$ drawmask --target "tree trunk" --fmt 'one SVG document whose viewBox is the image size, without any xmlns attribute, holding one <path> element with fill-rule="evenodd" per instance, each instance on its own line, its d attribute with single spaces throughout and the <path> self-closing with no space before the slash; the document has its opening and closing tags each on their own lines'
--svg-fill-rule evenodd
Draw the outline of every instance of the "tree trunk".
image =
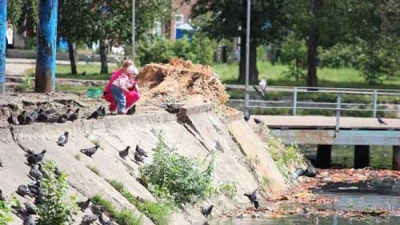
<svg viewBox="0 0 400 225">
<path fill-rule="evenodd" d="M 39 22 L 37 26 L 37 47 L 35 83 L 35 92 L 51 92 L 55 91 L 55 84 L 56 80 L 55 77 L 56 55 L 56 36 L 57 32 L 56 28 L 57 24 L 58 0 L 39 0 L 38 4 L 39 6 Z"/>
<path fill-rule="evenodd" d="M 310 30 L 309 38 L 308 43 L 308 63 L 307 82 L 307 86 L 312 87 L 317 87 L 318 85 L 317 68 L 317 50 L 319 39 L 320 33 L 318 21 L 320 17 L 320 14 L 322 6 L 322 0 L 313 0 L 313 9 L 312 9 L 314 17 L 314 20 Z"/>
<path fill-rule="evenodd" d="M 250 84 L 254 84 L 258 83 L 258 79 L 257 60 L 257 47 L 255 43 L 250 40 L 250 50 L 249 71 L 249 82 Z M 246 37 L 244 33 L 241 38 L 240 53 L 239 74 L 238 82 L 243 84 L 245 83 L 246 73 Z"/>
<path fill-rule="evenodd" d="M 7 0 L 0 0 L 0 82 L 2 86 L 1 87 L 1 95 L 5 95 L 5 74 L 6 54 L 6 40 L 7 20 Z"/>
<path fill-rule="evenodd" d="M 107 62 L 106 47 L 104 41 L 105 40 L 100 40 L 100 46 L 99 44 L 100 52 L 101 68 L 100 74 L 108 74 L 108 67 Z"/>
<path fill-rule="evenodd" d="M 76 75 L 77 75 L 77 56 L 76 45 L 72 40 L 68 40 L 68 45 L 69 57 L 71 70 L 71 74 Z"/>
</svg>

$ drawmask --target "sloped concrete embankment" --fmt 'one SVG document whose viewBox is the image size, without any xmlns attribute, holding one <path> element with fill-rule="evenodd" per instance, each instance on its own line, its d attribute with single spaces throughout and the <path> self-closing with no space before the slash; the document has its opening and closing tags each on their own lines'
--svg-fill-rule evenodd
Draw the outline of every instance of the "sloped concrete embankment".
<svg viewBox="0 0 400 225">
<path fill-rule="evenodd" d="M 180 154 L 191 157 L 206 158 L 212 150 L 216 152 L 216 160 L 214 185 L 225 183 L 235 184 L 238 193 L 232 199 L 222 195 L 207 200 L 206 206 L 213 204 L 217 206 L 212 214 L 220 214 L 236 209 L 250 206 L 248 200 L 243 193 L 252 191 L 260 186 L 260 179 L 265 177 L 271 181 L 268 185 L 270 191 L 279 192 L 287 188 L 283 178 L 262 143 L 240 117 L 231 118 L 229 127 L 212 112 L 210 104 L 200 106 L 181 110 L 178 115 L 161 112 L 139 115 L 130 117 L 110 116 L 97 121 L 91 120 L 78 120 L 73 123 L 46 125 L 48 124 L 36 124 L 28 126 L 18 126 L 8 129 L 0 129 L 0 156 L 3 160 L 4 168 L 0 168 L 0 184 L 4 194 L 8 196 L 15 191 L 18 185 L 27 183 L 31 180 L 26 176 L 30 168 L 25 164 L 24 149 L 30 149 L 38 152 L 47 149 L 45 158 L 55 160 L 59 168 L 66 171 L 69 175 L 69 183 L 71 187 L 71 193 L 76 193 L 83 200 L 96 194 L 100 194 L 119 208 L 135 209 L 130 203 L 105 180 L 116 180 L 123 183 L 126 189 L 133 194 L 152 201 L 156 201 L 149 191 L 136 181 L 132 173 L 138 175 L 139 165 L 130 159 L 122 160 L 117 152 L 129 145 L 133 148 L 138 144 L 150 153 L 150 157 L 145 160 L 145 164 L 151 162 L 152 149 L 156 144 L 159 132 L 163 132 L 165 139 L 169 145 L 175 147 Z M 170 224 L 180 224 L 201 223 L 205 218 L 200 214 L 199 206 L 186 208 L 187 213 L 175 213 Z M 80 153 L 78 149 L 92 147 L 94 141 L 98 141 L 101 147 L 95 155 L 91 158 Z M 68 144 L 64 147 L 57 146 L 56 141 L 64 131 L 68 131 L 70 135 Z M 249 156 L 257 156 L 258 163 L 249 167 L 245 159 Z M 96 167 L 100 171 L 100 175 L 95 174 L 87 166 Z M 143 216 L 145 224 L 153 224 L 147 217 Z M 24 202 L 29 200 L 20 198 Z M 17 219 L 16 224 L 21 224 Z M 129 157 L 133 159 L 133 153 Z"/>
</svg>

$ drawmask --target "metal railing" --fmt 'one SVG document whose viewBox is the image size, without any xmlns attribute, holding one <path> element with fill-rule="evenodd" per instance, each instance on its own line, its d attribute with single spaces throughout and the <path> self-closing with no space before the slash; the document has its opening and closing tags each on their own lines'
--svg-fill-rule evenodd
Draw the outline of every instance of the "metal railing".
<svg viewBox="0 0 400 225">
<path fill-rule="evenodd" d="M 281 100 L 255 100 L 253 99 L 249 101 L 249 108 L 281 109 L 290 109 L 293 116 L 296 116 L 298 110 L 316 109 L 321 110 L 331 110 L 335 111 L 336 121 L 336 129 L 339 129 L 340 116 L 342 111 L 357 111 L 372 112 L 372 117 L 376 117 L 378 112 L 399 112 L 400 105 L 379 103 L 379 98 L 392 98 L 399 97 L 399 103 L 400 101 L 400 91 L 396 90 L 376 89 L 337 88 L 328 88 L 320 87 L 316 88 L 312 87 L 295 87 L 273 86 L 269 86 L 266 91 L 265 95 L 268 96 L 268 93 L 278 92 L 285 93 L 291 93 L 291 97 L 283 96 Z M 299 93 L 326 94 L 336 95 L 336 102 L 308 101 L 303 101 L 307 98 L 303 96 L 302 100 L 299 99 Z M 370 96 L 369 101 L 358 102 L 354 101 L 343 102 L 343 95 L 355 95 Z M 226 85 L 227 89 L 245 90 L 244 86 L 240 85 Z M 240 99 L 231 99 L 227 102 L 237 104 L 244 104 L 244 100 Z M 250 92 L 255 92 L 255 89 L 249 89 Z"/>
</svg>

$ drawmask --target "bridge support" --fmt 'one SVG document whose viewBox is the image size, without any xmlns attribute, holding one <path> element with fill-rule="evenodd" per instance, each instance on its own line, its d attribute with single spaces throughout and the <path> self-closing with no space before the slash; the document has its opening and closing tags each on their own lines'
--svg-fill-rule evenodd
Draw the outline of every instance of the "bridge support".
<svg viewBox="0 0 400 225">
<path fill-rule="evenodd" d="M 369 155 L 370 149 L 369 145 L 357 145 L 355 146 L 354 159 L 354 168 L 357 169 L 364 168 L 369 166 Z"/>
<path fill-rule="evenodd" d="M 317 150 L 316 165 L 317 163 L 316 167 L 321 168 L 323 169 L 328 168 L 331 166 L 331 157 L 332 145 L 318 145 Z"/>
<path fill-rule="evenodd" d="M 393 146 L 393 159 L 392 164 L 393 170 L 400 170 L 400 146 Z"/>
</svg>

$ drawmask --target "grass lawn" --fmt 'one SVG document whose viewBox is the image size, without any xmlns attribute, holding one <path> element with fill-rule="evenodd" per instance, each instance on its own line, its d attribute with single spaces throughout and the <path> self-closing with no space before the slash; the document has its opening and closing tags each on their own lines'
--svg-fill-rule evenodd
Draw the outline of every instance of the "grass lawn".
<svg viewBox="0 0 400 225">
<path fill-rule="evenodd" d="M 56 77 L 59 78 L 83 79 L 88 80 L 107 80 L 110 78 L 111 72 L 118 68 L 116 67 L 118 66 L 110 66 L 109 64 L 108 71 L 109 69 L 109 74 L 100 74 L 100 67 L 99 65 L 91 64 L 78 64 L 77 67 L 78 75 L 73 75 L 71 74 L 71 70 L 69 65 L 57 65 L 56 70 Z M 83 72 L 85 72 L 85 75 L 82 75 Z"/>
<path fill-rule="evenodd" d="M 350 88 L 393 89 L 398 89 L 400 82 L 400 78 L 393 78 L 390 80 L 385 80 L 382 84 L 372 85 L 366 84 L 363 77 L 360 75 L 360 71 L 350 68 L 334 69 L 325 68 L 321 69 L 318 69 L 319 87 L 333 87 Z M 259 61 L 257 66 L 259 71 L 259 78 L 266 78 L 268 81 L 268 85 L 283 86 L 305 86 L 305 81 L 296 82 L 294 79 L 290 79 L 282 73 L 288 70 L 287 66 L 277 64 L 273 65 L 269 62 L 265 62 Z M 223 83 L 235 84 L 238 76 L 238 64 L 217 64 L 212 66 L 215 71 L 220 77 Z"/>
</svg>

